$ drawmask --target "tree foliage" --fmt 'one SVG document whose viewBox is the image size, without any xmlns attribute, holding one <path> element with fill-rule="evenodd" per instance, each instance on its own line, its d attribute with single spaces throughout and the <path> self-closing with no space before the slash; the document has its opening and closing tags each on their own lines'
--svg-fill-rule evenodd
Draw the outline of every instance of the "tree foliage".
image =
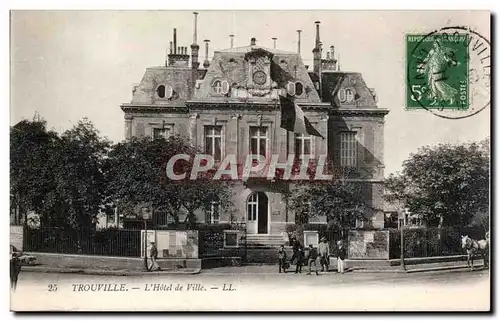
<svg viewBox="0 0 500 321">
<path fill-rule="evenodd" d="M 488 212 L 489 206 L 489 139 L 478 143 L 473 143 L 457 145 L 447 144 L 441 144 L 433 147 L 427 146 L 422 148 L 403 163 L 403 169 L 401 173 L 393 174 L 386 180 L 386 187 L 390 193 L 387 197 L 388 201 L 392 202 L 396 201 L 404 203 L 410 212 L 421 215 L 428 226 L 467 226 L 478 212 Z"/>
<path fill-rule="evenodd" d="M 287 196 L 289 209 L 295 212 L 296 220 L 299 224 L 306 224 L 311 218 L 318 217 L 325 217 L 330 228 L 344 228 L 354 226 L 357 219 L 363 220 L 365 210 L 369 207 L 364 201 L 362 186 L 360 183 L 355 182 L 344 179 L 336 179 L 329 181 L 305 181 L 294 184 L 290 188 L 290 192 Z"/>
<path fill-rule="evenodd" d="M 15 202 L 21 209 L 27 223 L 27 212 L 32 211 L 37 213 L 40 217 L 41 226 L 65 226 L 75 229 L 91 229 L 95 224 L 95 219 L 99 212 L 104 199 L 105 183 L 102 171 L 102 164 L 109 146 L 109 142 L 99 136 L 98 132 L 88 120 L 84 119 L 60 136 L 55 132 L 47 130 L 45 121 L 38 119 L 31 121 L 24 120 L 12 127 L 10 140 L 11 150 L 11 193 Z"/>
<path fill-rule="evenodd" d="M 52 172 L 52 168 L 56 162 L 56 156 L 58 151 L 59 139 L 57 133 L 47 130 L 45 121 L 40 119 L 35 119 L 32 121 L 24 120 L 11 127 L 10 132 L 10 190 L 12 202 L 12 206 L 18 208 L 26 223 L 27 213 L 30 211 L 35 211 L 39 213 L 45 213 L 53 211 L 52 207 L 56 202 L 52 199 L 56 184 Z"/>
<path fill-rule="evenodd" d="M 230 181 L 213 180 L 211 173 L 200 174 L 195 181 L 190 179 L 192 164 L 195 154 L 201 151 L 197 148 L 192 146 L 179 136 L 174 136 L 167 139 L 135 138 L 115 145 L 110 154 L 106 167 L 106 172 L 108 183 L 108 189 L 110 198 L 126 211 L 134 211 L 139 204 L 149 204 L 156 213 L 163 213 L 172 218 L 175 223 L 180 223 L 180 213 L 187 213 L 183 222 L 191 226 L 195 223 L 195 211 L 207 208 L 212 201 L 217 201 L 222 209 L 230 210 L 231 204 L 231 196 Z M 167 175 L 166 167 L 169 160 L 174 156 L 179 154 L 185 154 L 190 156 L 191 161 L 179 160 L 175 163 L 174 172 L 178 174 L 186 173 L 186 179 L 178 180 L 172 180 Z"/>
</svg>

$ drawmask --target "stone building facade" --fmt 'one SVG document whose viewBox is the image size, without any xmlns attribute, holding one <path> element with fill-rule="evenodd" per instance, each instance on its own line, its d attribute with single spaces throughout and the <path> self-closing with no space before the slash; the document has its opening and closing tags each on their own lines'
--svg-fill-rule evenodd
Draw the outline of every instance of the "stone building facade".
<svg viewBox="0 0 500 321">
<path fill-rule="evenodd" d="M 181 135 L 200 146 L 217 160 L 222 160 L 226 155 L 235 154 L 239 164 L 243 164 L 247 154 L 260 154 L 269 157 L 273 154 L 280 154 L 280 162 L 286 162 L 287 154 L 329 155 L 337 165 L 353 169 L 350 178 L 363 184 L 366 198 L 372 208 L 365 216 L 364 227 L 384 228 L 383 198 L 384 152 L 384 118 L 388 110 L 377 107 L 375 91 L 367 86 L 360 73 L 339 71 L 333 46 L 323 58 L 319 32 L 319 22 L 316 23 L 316 42 L 313 51 L 314 63 L 312 72 L 303 62 L 300 53 L 259 46 L 253 37 L 247 46 L 215 51 L 211 62 L 206 58 L 201 69 L 198 62 L 199 48 L 197 42 L 195 13 L 195 28 L 190 56 L 186 47 L 177 47 L 176 31 L 164 66 L 147 68 L 143 78 L 134 88 L 131 102 L 120 105 L 125 115 L 125 138 L 136 136 L 166 137 L 170 135 Z M 286 183 L 251 179 L 236 183 L 234 204 L 237 210 L 236 221 L 246 222 L 248 235 L 281 235 L 287 225 L 295 222 L 294 212 L 286 209 L 282 192 L 287 188 Z M 312 124 L 325 138 L 295 134 L 280 128 L 280 106 L 279 95 L 292 95 Z M 215 208 L 209 213 L 200 213 L 199 220 L 209 223 L 227 222 L 229 218 Z M 208 53 L 208 40 L 205 48 Z"/>
</svg>

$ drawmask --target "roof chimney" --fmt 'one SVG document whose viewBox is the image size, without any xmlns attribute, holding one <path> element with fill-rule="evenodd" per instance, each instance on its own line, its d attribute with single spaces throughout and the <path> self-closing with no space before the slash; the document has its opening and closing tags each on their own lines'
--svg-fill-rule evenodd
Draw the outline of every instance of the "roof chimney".
<svg viewBox="0 0 500 321">
<path fill-rule="evenodd" d="M 197 12 L 193 12 L 194 18 L 194 25 L 193 40 L 193 44 L 197 44 L 197 17 L 198 13 Z"/>
<path fill-rule="evenodd" d="M 232 34 L 228 36 L 230 37 L 230 48 L 233 48 L 234 35 Z"/>
<path fill-rule="evenodd" d="M 320 39 L 319 30 L 320 21 L 315 21 L 316 27 L 316 33 L 315 46 L 313 50 L 313 72 L 317 74 L 320 78 L 321 77 L 320 73 L 321 65 L 321 43 Z"/>
<path fill-rule="evenodd" d="M 256 44 L 256 38 L 251 38 L 251 43 L 250 44 L 251 46 L 255 46 Z"/>
<path fill-rule="evenodd" d="M 198 58 L 199 54 L 199 47 L 197 43 L 197 18 L 198 14 L 197 12 L 193 12 L 194 18 L 193 42 L 190 47 L 191 47 L 191 68 L 193 69 L 192 73 L 192 81 L 193 85 L 196 81 L 198 76 L 197 70 L 199 66 Z"/>
<path fill-rule="evenodd" d="M 275 50 L 276 48 L 276 44 L 277 38 L 275 37 L 272 38 L 273 42 L 273 46 Z"/>
<path fill-rule="evenodd" d="M 319 26 L 321 22 L 319 21 L 317 21 L 315 22 L 316 26 L 316 39 L 315 43 L 317 48 L 319 48 L 320 44 L 320 30 Z"/>
<path fill-rule="evenodd" d="M 298 53 L 300 56 L 301 50 L 301 34 L 302 30 L 297 30 L 298 36 Z"/>
<path fill-rule="evenodd" d="M 177 35 L 176 28 L 174 28 L 173 31 L 173 42 L 174 50 L 174 54 L 177 54 Z"/>
<path fill-rule="evenodd" d="M 173 43 L 174 42 L 170 41 L 170 49 L 169 54 L 172 54 L 173 52 Z"/>
<path fill-rule="evenodd" d="M 204 40 L 205 44 L 205 60 L 203 64 L 204 69 L 205 68 L 208 68 L 210 65 L 210 61 L 209 63 L 208 58 L 209 44 L 210 40 Z"/>
</svg>

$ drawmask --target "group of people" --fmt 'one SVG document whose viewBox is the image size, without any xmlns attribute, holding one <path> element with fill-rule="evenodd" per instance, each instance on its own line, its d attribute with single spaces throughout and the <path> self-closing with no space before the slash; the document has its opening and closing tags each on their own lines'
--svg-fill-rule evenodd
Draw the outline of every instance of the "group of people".
<svg viewBox="0 0 500 321">
<path fill-rule="evenodd" d="M 287 255 L 283 244 L 281 246 L 278 252 L 279 273 L 286 273 L 291 264 L 296 263 L 295 273 L 302 273 L 302 265 L 307 264 L 309 269 L 307 275 L 311 275 L 313 265 L 315 274 L 318 275 L 317 261 L 321 266 L 321 272 L 329 272 L 330 247 L 326 238 L 324 236 L 316 249 L 311 243 L 305 250 L 300 242 L 296 241 L 293 242 L 293 254 L 289 262 L 287 259 Z M 347 256 L 347 252 L 343 242 L 341 240 L 337 242 L 336 254 L 337 260 L 337 272 L 343 274 L 345 271 L 345 260 Z"/>
</svg>

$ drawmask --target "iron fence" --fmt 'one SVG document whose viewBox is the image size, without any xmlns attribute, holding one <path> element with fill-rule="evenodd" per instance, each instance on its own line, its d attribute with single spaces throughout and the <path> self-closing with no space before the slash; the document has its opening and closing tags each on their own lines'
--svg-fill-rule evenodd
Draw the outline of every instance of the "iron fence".
<svg viewBox="0 0 500 321">
<path fill-rule="evenodd" d="M 464 255 L 466 251 L 462 248 L 461 241 L 461 236 L 466 235 L 477 240 L 485 238 L 485 229 L 479 227 L 456 227 L 434 228 L 419 227 L 415 228 L 403 228 L 404 242 L 404 258 L 432 257 L 441 256 Z M 390 259 L 400 258 L 401 254 L 401 230 L 390 230 Z"/>
<path fill-rule="evenodd" d="M 109 229 L 89 232 L 85 233 L 80 231 L 60 228 L 48 228 L 32 229 L 26 228 L 23 239 L 23 247 L 25 251 L 32 252 L 97 255 L 110 256 L 136 257 L 140 256 L 141 244 L 141 234 L 139 230 Z"/>
</svg>

